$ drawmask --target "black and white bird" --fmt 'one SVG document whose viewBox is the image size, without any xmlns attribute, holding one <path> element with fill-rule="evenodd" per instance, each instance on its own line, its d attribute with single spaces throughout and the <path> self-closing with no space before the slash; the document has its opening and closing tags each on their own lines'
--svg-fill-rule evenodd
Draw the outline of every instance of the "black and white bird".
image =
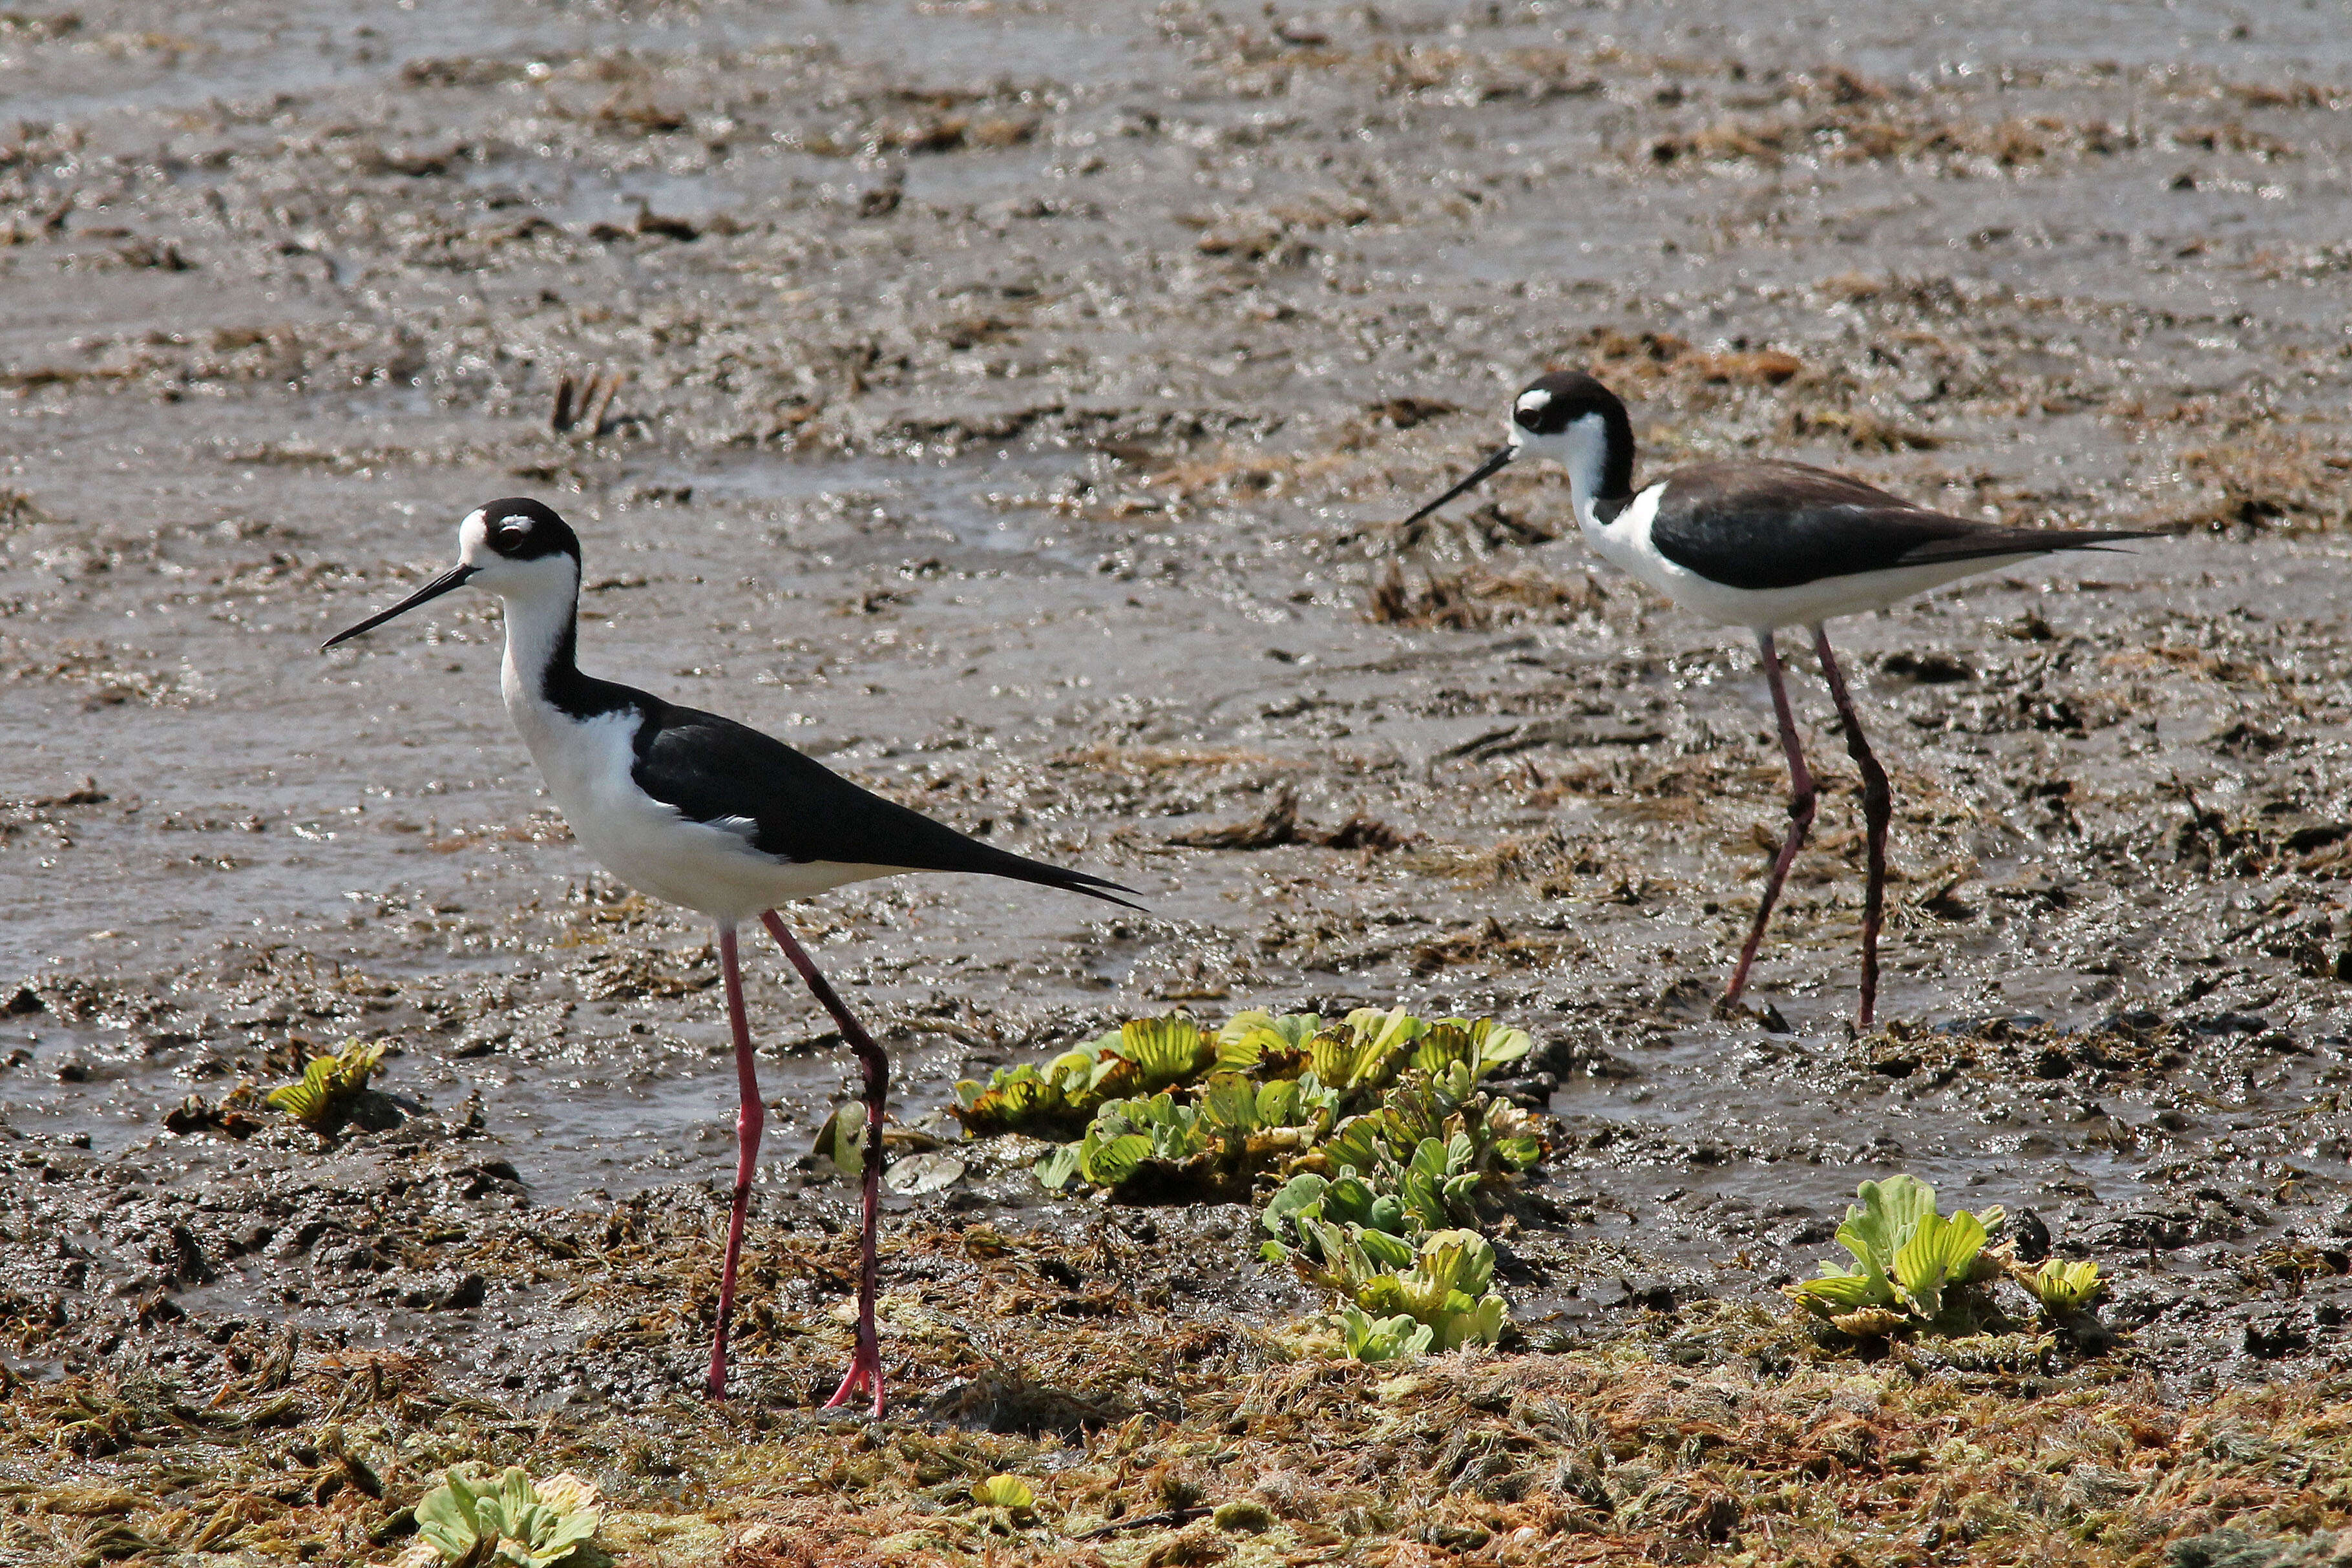
<svg viewBox="0 0 2352 1568">
<path fill-rule="evenodd" d="M 2138 531 L 2023 528 L 1940 514 L 1843 475 L 1790 461 L 1738 460 L 1693 465 L 1635 489 L 1635 444 L 1625 404 L 1591 374 L 1562 371 L 1539 377 L 1514 399 L 1508 444 L 1406 522 L 1416 522 L 1519 458 L 1551 458 L 1567 471 L 1575 517 L 1588 546 L 1601 558 L 1706 620 L 1755 632 L 1791 777 L 1790 826 L 1769 871 L 1751 926 L 1722 1001 L 1738 1003 L 1790 866 L 1808 834 L 1815 809 L 1815 785 L 1800 744 L 1773 633 L 1780 627 L 1808 628 L 1864 785 L 1868 862 L 1858 1020 L 1865 1029 L 1874 1023 L 1891 795 L 1885 774 L 1869 747 L 1823 626 L 1832 618 L 1879 609 L 1969 575 L 2058 550 L 2096 549 L 2150 535 Z"/>
<path fill-rule="evenodd" d="M 763 1119 L 739 967 L 738 925 L 761 921 L 839 1029 L 861 1065 L 866 1114 L 858 1320 L 853 1363 L 828 1408 L 868 1391 L 877 1417 L 885 1408 L 876 1323 L 877 1210 L 888 1061 L 775 913 L 777 905 L 856 882 L 911 872 L 985 873 L 1129 905 L 1119 884 L 992 848 L 853 784 L 777 740 L 734 721 L 585 674 L 574 664 L 582 557 L 576 533 L 548 506 L 509 497 L 470 512 L 458 526 L 458 564 L 399 602 L 328 640 L 323 652 L 467 584 L 491 590 L 503 601 L 506 637 L 501 685 L 505 706 L 580 844 L 624 883 L 713 919 L 740 1082 L 739 1155 L 707 1389 L 723 1396 L 737 1267 Z"/>
</svg>

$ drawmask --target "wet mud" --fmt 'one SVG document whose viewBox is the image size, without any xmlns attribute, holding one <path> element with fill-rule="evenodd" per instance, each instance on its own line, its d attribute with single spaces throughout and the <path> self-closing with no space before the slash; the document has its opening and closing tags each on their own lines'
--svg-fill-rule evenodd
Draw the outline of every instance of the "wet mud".
<svg viewBox="0 0 2352 1568">
<path fill-rule="evenodd" d="M 2223 1400 L 2311 1401 L 2345 1365 L 2352 1261 L 2352 627 L 2347 627 L 2352 56 L 2327 10 L 1977 5 L 1879 16 L 1785 7 L 875 4 L 334 7 L 262 0 L 208 9 L 101 3 L 0 15 L 0 1145 L 13 1487 L 74 1453 L 131 1503 L 24 1513 L 12 1552 L 355 1552 L 450 1458 L 575 1442 L 649 1518 L 709 1502 L 708 1455 L 795 1423 L 843 1353 L 850 1189 L 809 1146 L 853 1077 L 826 1020 L 776 963 L 751 977 L 772 1128 L 758 1182 L 739 1406 L 687 1404 L 711 1305 L 734 1094 L 709 933 L 601 876 L 547 804 L 497 701 L 497 608 L 460 596 L 322 658 L 318 642 L 446 564 L 461 512 L 501 494 L 548 499 L 583 536 L 585 665 L 748 721 L 968 831 L 1141 888 L 1147 915 L 946 878 L 865 883 L 791 915 L 898 1062 L 899 1148 L 952 1139 L 951 1085 L 1140 1014 L 1406 1005 L 1527 1027 L 1559 1134 L 1538 1189 L 1554 1218 L 1508 1237 L 1518 1343 L 1429 1385 L 1511 1422 L 1463 1379 L 1774 1375 L 1813 1365 L 1776 1291 L 1819 1260 L 1858 1178 L 1906 1169 L 1962 1203 L 2024 1208 L 2113 1277 L 2110 1353 L 2063 1367 L 1945 1369 L 1989 1399 L 2128 1381 L 2146 1431 L 2261 1469 L 2179 1413 Z M 1559 364 L 1591 366 L 1630 402 L 1646 464 L 1763 453 L 1834 465 L 1965 516 L 2169 531 L 2138 549 L 2000 571 L 1834 629 L 1896 792 L 1882 1030 L 1850 1029 L 1862 891 L 1859 795 L 1808 655 L 1791 659 L 1824 801 L 1739 1019 L 1712 1016 L 1783 821 L 1785 780 L 1754 651 L 1588 560 L 1557 475 L 1513 471 L 1415 531 L 1396 522 L 1495 444 L 1510 390 Z M 972 1150 L 958 1184 L 891 1200 L 883 1270 L 909 1429 L 1025 1444 L 759 1498 L 944 1486 L 972 1465 L 1151 1469 L 1105 1456 L 1304 1399 L 1279 1332 L 1320 1303 L 1257 1261 L 1246 1210 L 1127 1210 L 1045 1197 L 1012 1153 Z M 1802 1553 L 1846 1536 L 1764 1531 L 1670 1465 L 1627 1492 L 1609 1431 L 1570 1425 L 1601 1479 L 1553 1469 L 1441 1520 L 1370 1497 L 1291 1508 L 1282 1551 L 1499 1555 L 1614 1517 L 1613 1552 Z M 220 1107 L 353 1037 L 388 1047 L 367 1119 L 331 1136 Z M 273 1480 L 171 1502 L 167 1385 L 239 1415 Z M 2321 1469 L 2240 1502 L 2147 1505 L 2116 1558 L 2242 1511 L 2305 1529 L 2341 1519 Z M 670 1556 L 821 1562 L 824 1520 L 756 1535 L 742 1504 Z M 1102 1560 L 1213 1561 L 1182 1490 Z M 388 1445 L 371 1497 L 308 1431 L 329 1416 Z M 2098 1478 L 2026 1509 L 2045 1532 L 2097 1512 Z M 1465 1454 L 1349 1486 L 1453 1485 Z"/>
</svg>

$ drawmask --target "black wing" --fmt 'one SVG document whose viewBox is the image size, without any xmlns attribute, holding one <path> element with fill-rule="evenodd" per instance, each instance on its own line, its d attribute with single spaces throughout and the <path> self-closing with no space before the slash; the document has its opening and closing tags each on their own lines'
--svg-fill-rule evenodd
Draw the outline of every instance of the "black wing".
<svg viewBox="0 0 2352 1568">
<path fill-rule="evenodd" d="M 761 852 L 798 862 L 885 865 L 919 871 L 986 873 L 1078 893 L 1131 908 L 1141 907 L 1115 894 L 1135 891 L 1099 877 L 1047 864 L 995 848 L 855 785 L 789 747 L 735 720 L 646 697 L 646 716 L 635 737 L 632 779 L 646 793 L 700 822 L 742 818 L 755 826 L 749 841 Z"/>
<path fill-rule="evenodd" d="M 1695 465 L 1669 476 L 1653 527 L 1652 542 L 1663 557 L 1712 581 L 1740 590 L 1784 589 L 1834 577 L 1965 559 L 2019 556 L 2099 546 L 2152 536 L 2145 531 L 2023 528 L 1973 521 L 1929 510 L 1854 479 L 1811 465 L 1783 462 L 1744 461 Z"/>
</svg>

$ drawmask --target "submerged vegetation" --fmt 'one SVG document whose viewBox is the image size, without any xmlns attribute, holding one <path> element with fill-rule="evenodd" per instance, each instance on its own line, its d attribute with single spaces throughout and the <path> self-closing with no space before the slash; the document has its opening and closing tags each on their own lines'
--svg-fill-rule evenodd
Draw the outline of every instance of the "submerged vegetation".
<svg viewBox="0 0 2352 1568">
<path fill-rule="evenodd" d="M 1495 1250 L 1478 1228 L 1497 1212 L 1513 1178 L 1543 1157 L 1545 1120 L 1479 1087 L 1482 1080 L 1528 1058 L 1532 1038 L 1490 1019 L 1422 1019 L 1400 1009 L 1360 1009 L 1332 1023 L 1315 1014 L 1241 1013 L 1213 1030 L 1183 1014 L 1127 1023 L 1037 1069 L 1024 1065 L 960 1086 L 956 1114 L 972 1133 L 1052 1133 L 1071 1139 L 1035 1165 L 1039 1181 L 1058 1191 L 1076 1182 L 1127 1203 L 1258 1202 L 1265 1257 L 1334 1293 L 1340 1305 L 1328 1324 L 1351 1356 L 1378 1361 L 1496 1342 L 1508 1318 L 1507 1302 L 1494 1291 Z"/>
</svg>

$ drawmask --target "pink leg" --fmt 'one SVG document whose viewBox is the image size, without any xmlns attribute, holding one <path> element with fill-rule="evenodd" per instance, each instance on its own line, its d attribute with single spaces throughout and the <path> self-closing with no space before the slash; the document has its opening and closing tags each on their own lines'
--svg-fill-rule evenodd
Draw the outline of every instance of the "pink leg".
<svg viewBox="0 0 2352 1568">
<path fill-rule="evenodd" d="M 726 1352 L 736 1284 L 739 1256 L 746 1223 L 751 1186 L 756 1166 L 756 1155 L 763 1125 L 763 1115 L 740 974 L 736 929 L 730 922 L 719 925 L 719 942 L 726 1003 L 735 1046 L 740 1101 L 738 1121 L 739 1155 L 707 1390 L 711 1397 L 724 1397 L 727 1367 Z"/>
<path fill-rule="evenodd" d="M 1772 632 L 1768 631 L 1759 634 L 1760 655 L 1774 705 L 1780 736 L 1791 772 L 1790 828 L 1771 866 L 1751 928 L 1742 950 L 1734 975 L 1722 999 L 1724 1006 L 1736 1004 L 1742 994 L 1770 915 L 1792 862 L 1807 838 L 1815 811 L 1816 786 L 1804 760 Z"/>
<path fill-rule="evenodd" d="M 1885 847 L 1891 814 L 1891 791 L 1886 775 L 1868 746 L 1840 668 L 1833 656 L 1822 626 L 1813 627 L 1815 648 L 1845 731 L 1846 746 L 1862 776 L 1867 834 L 1867 885 L 1863 932 L 1863 962 L 1858 1021 L 1864 1030 L 1873 1027 L 1878 973 L 1877 946 L 1883 917 L 1885 869 Z"/>
<path fill-rule="evenodd" d="M 879 1187 L 883 1159 L 883 1133 L 888 1079 L 887 1057 L 847 1009 L 776 914 L 771 910 L 761 916 L 769 932 L 822 1005 L 831 1014 L 861 1066 L 867 1115 L 863 1176 L 863 1216 L 856 1336 L 852 1365 L 826 1408 L 845 1406 L 859 1391 L 871 1390 L 873 1416 L 879 1419 L 885 1412 L 884 1377 L 879 1359 L 876 1312 L 878 1276 L 877 1242 Z"/>
</svg>

